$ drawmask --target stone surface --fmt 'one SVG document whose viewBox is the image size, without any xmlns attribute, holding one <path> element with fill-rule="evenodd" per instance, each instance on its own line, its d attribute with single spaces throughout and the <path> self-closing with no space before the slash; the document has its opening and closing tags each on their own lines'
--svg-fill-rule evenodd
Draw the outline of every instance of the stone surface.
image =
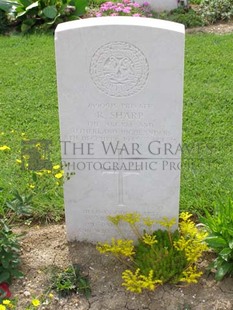
<svg viewBox="0 0 233 310">
<path fill-rule="evenodd" d="M 180 166 L 180 148 L 182 129 L 183 59 L 184 61 L 184 25 L 159 20 L 127 17 L 103 17 L 83 20 L 61 24 L 57 27 L 55 37 L 61 141 L 62 159 L 67 173 L 74 173 L 64 186 L 67 232 L 68 240 L 104 241 L 118 236 L 116 230 L 107 220 L 106 216 L 128 212 L 139 212 L 144 216 L 177 218 L 179 210 Z M 126 234 L 131 237 L 126 227 L 122 227 Z"/>
</svg>

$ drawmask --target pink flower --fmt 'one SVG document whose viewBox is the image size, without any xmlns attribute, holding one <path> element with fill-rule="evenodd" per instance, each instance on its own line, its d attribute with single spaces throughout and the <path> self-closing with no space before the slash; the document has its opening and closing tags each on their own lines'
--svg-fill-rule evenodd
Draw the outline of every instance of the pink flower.
<svg viewBox="0 0 233 310">
<path fill-rule="evenodd" d="M 123 10 L 124 13 L 130 13 L 131 9 L 131 7 L 125 7 Z"/>
<path fill-rule="evenodd" d="M 137 13 L 136 13 L 131 16 L 135 17 L 141 17 L 141 15 Z"/>
<path fill-rule="evenodd" d="M 122 12 L 123 9 L 120 7 L 116 7 L 115 10 L 117 12 Z"/>
<path fill-rule="evenodd" d="M 96 15 L 96 17 L 101 17 L 102 16 L 101 12 L 97 12 Z"/>
<path fill-rule="evenodd" d="M 149 3 L 147 1 L 143 3 L 143 6 L 149 6 Z"/>
<path fill-rule="evenodd" d="M 132 6 L 136 8 L 139 8 L 140 6 L 140 4 L 138 3 L 132 3 Z"/>
<path fill-rule="evenodd" d="M 113 13 L 109 16 L 118 16 L 118 13 Z"/>
</svg>

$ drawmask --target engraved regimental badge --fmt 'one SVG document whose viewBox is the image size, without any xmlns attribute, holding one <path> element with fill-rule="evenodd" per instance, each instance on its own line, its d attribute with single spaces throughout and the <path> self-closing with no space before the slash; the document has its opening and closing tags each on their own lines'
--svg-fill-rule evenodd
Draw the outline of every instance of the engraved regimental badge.
<svg viewBox="0 0 233 310">
<path fill-rule="evenodd" d="M 143 89 L 148 77 L 149 68 L 147 60 L 143 53 L 138 48 L 131 44 L 126 42 L 111 42 L 100 47 L 94 54 L 91 60 L 90 71 L 91 78 L 98 89 L 107 95 L 113 97 L 125 97 L 134 95 Z"/>
</svg>

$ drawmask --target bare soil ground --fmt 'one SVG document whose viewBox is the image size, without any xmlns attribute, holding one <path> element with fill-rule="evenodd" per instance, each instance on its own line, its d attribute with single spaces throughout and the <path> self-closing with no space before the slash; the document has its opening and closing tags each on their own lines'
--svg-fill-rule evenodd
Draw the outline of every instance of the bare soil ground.
<svg viewBox="0 0 233 310">
<path fill-rule="evenodd" d="M 212 25 L 207 26 L 203 27 L 199 27 L 187 29 L 186 32 L 187 33 L 208 33 L 223 34 L 232 33 L 233 31 L 233 21 L 229 21 L 224 23 L 223 22 Z"/>
<path fill-rule="evenodd" d="M 30 301 L 33 297 L 38 296 L 50 286 L 50 272 L 54 266 L 65 268 L 72 263 L 81 265 L 84 273 L 90 277 L 92 292 L 91 298 L 87 300 L 82 296 L 75 294 L 66 298 L 60 298 L 54 293 L 55 297 L 49 305 L 44 305 L 39 309 L 52 310 L 125 310 L 216 310 L 233 309 L 233 278 L 227 278 L 221 282 L 216 282 L 212 275 L 204 274 L 198 284 L 182 287 L 169 285 L 165 285 L 152 292 L 139 295 L 128 292 L 121 285 L 121 273 L 125 268 L 112 257 L 99 254 L 94 245 L 79 242 L 75 243 L 67 243 L 66 238 L 65 229 L 64 225 L 51 225 L 42 227 L 19 228 L 26 233 L 21 242 L 22 250 L 22 269 L 26 278 L 15 281 L 11 287 L 13 295 L 19 300 L 17 309 L 22 310 L 26 308 L 26 302 Z M 204 271 L 208 261 L 202 261 L 201 266 Z"/>
</svg>

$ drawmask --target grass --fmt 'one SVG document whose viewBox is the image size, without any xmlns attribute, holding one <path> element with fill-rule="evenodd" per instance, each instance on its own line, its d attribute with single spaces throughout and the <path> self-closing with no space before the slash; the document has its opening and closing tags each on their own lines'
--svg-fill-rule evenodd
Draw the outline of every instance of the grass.
<svg viewBox="0 0 233 310">
<path fill-rule="evenodd" d="M 185 76 L 183 130 L 184 152 L 182 166 L 181 193 L 180 206 L 182 210 L 188 210 L 195 213 L 201 212 L 204 206 L 210 209 L 215 201 L 232 195 L 233 182 L 232 145 L 233 134 L 232 129 L 233 111 L 232 107 L 233 97 L 233 92 L 232 88 L 233 80 L 232 46 L 233 34 L 226 35 L 202 34 L 193 34 L 186 37 L 186 53 Z M 20 193 L 36 192 L 29 188 L 32 181 L 32 175 L 26 171 L 22 171 L 16 161 L 20 156 L 21 142 L 22 138 L 37 139 L 48 139 L 52 141 L 52 149 L 51 158 L 54 165 L 60 162 L 58 111 L 53 37 L 46 35 L 32 35 L 27 37 L 16 36 L 8 37 L 0 37 L 0 52 L 2 65 L 0 69 L 0 109 L 1 113 L 0 134 L 0 145 L 7 145 L 12 149 L 0 152 L 1 167 L 0 188 L 0 210 L 5 200 L 11 198 L 13 188 L 18 189 Z M 48 192 L 40 186 L 41 192 L 35 199 L 34 206 L 38 220 L 58 220 L 63 214 L 62 186 L 52 186 L 52 178 Z"/>
<path fill-rule="evenodd" d="M 203 35 L 187 35 L 186 50 L 185 77 L 184 107 L 183 124 L 183 143 L 191 146 L 191 151 L 184 155 L 181 188 L 181 208 L 187 210 L 194 212 L 199 212 L 205 207 L 210 208 L 215 200 L 222 200 L 227 196 L 232 195 L 233 187 L 233 178 L 232 149 L 233 133 L 232 129 L 233 111 L 232 107 L 233 97 L 232 85 L 233 81 L 232 73 L 233 69 L 233 63 L 230 61 L 232 53 L 232 44 L 233 34 L 227 35 Z M 196 150 L 199 146 L 200 151 Z M 187 159 L 191 157 L 196 159 Z"/>
</svg>

